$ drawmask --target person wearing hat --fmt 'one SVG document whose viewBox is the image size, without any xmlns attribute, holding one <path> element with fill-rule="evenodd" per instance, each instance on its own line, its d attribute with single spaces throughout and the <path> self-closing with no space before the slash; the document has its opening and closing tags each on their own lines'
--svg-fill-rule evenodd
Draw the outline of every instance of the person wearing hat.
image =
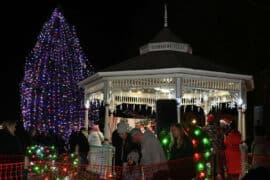
<svg viewBox="0 0 270 180">
<path fill-rule="evenodd" d="M 229 179 L 234 179 L 238 180 L 242 170 L 241 165 L 241 154 L 240 149 L 241 139 L 241 135 L 237 128 L 235 121 L 232 121 L 231 125 L 230 123 L 230 131 L 224 140 L 225 146 L 225 153 L 226 161 L 227 173 L 229 177 Z"/>
<path fill-rule="evenodd" d="M 136 144 L 140 144 L 141 146 L 141 151 L 142 155 L 140 164 L 143 165 L 150 165 L 152 164 L 166 162 L 166 159 L 165 154 L 161 145 L 159 141 L 151 131 L 147 130 L 146 130 L 143 134 L 139 128 L 135 128 L 131 130 L 132 141 L 133 140 Z"/>
<path fill-rule="evenodd" d="M 131 136 L 129 132 L 130 130 L 129 126 L 127 122 L 121 121 L 117 126 L 117 132 L 119 135 L 122 141 L 122 143 L 118 145 L 120 146 L 115 148 L 119 150 L 119 153 L 117 153 L 121 156 L 116 156 L 115 162 L 120 162 L 121 167 L 122 166 L 124 166 L 128 165 L 128 157 L 129 153 L 130 153 L 135 150 L 139 150 L 139 147 L 135 145 L 132 141 Z"/>
<path fill-rule="evenodd" d="M 233 122 L 231 121 L 227 118 L 222 118 L 220 121 L 220 126 L 225 136 L 227 136 L 231 129 L 230 128 L 230 124 Z"/>
<path fill-rule="evenodd" d="M 139 179 L 140 175 L 140 171 L 137 166 L 139 165 L 141 155 L 140 151 L 140 147 L 139 145 L 132 142 L 132 140 L 130 132 L 130 128 L 127 122 L 121 121 L 117 126 L 117 132 L 122 141 L 122 142 L 119 149 L 120 149 L 120 156 L 115 158 L 121 159 L 119 160 L 115 159 L 118 161 L 120 161 L 122 166 L 129 166 L 129 168 L 124 168 L 122 172 L 121 173 L 121 179 L 125 180 L 134 179 Z"/>
<path fill-rule="evenodd" d="M 147 172 L 147 169 L 145 169 L 145 175 L 147 175 L 146 179 L 167 179 L 168 171 L 167 160 L 165 156 L 165 154 L 161 145 L 159 141 L 156 137 L 150 130 L 146 129 L 144 133 L 143 134 L 139 128 L 135 128 L 131 130 L 131 135 L 133 142 L 140 145 L 141 147 L 141 158 L 140 165 L 144 166 L 146 165 L 161 164 L 157 167 L 159 168 L 151 169 L 151 172 Z"/>
</svg>

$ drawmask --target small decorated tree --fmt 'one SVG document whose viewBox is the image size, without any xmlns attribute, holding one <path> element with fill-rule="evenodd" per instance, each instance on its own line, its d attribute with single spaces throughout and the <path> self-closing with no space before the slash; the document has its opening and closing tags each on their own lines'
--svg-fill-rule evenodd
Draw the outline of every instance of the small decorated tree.
<svg viewBox="0 0 270 180">
<path fill-rule="evenodd" d="M 38 145 L 35 145 L 28 147 L 27 151 L 28 165 L 28 171 L 31 178 L 38 177 L 42 176 L 44 180 L 47 177 L 54 178 L 54 179 L 66 177 L 71 176 L 77 172 L 79 167 L 79 159 L 76 155 L 72 154 L 65 154 L 59 155 L 56 150 L 55 146 L 50 146 L 50 147 Z"/>
</svg>

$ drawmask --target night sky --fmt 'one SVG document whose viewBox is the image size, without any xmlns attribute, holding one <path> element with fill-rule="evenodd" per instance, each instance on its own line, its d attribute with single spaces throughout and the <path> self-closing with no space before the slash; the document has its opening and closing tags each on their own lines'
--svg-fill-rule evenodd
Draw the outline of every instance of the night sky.
<svg viewBox="0 0 270 180">
<path fill-rule="evenodd" d="M 101 69 L 139 54 L 138 47 L 146 43 L 156 35 L 163 26 L 163 0 L 128 0 L 124 2 L 116 1 L 67 1 L 43 0 L 41 1 L 26 1 L 10 2 L 7 4 L 1 4 L 1 40 L 2 47 L 1 54 L 1 120 L 20 119 L 20 110 L 19 105 L 20 101 L 19 88 L 19 83 L 23 76 L 23 70 L 26 57 L 33 47 L 43 24 L 48 18 L 55 7 L 60 4 L 63 9 L 64 14 L 68 22 L 76 26 L 77 32 L 81 42 L 84 52 L 97 70 Z M 169 28 L 177 35 L 193 47 L 193 54 L 207 58 L 213 62 L 233 67 L 242 72 L 250 74 L 255 74 L 264 69 L 269 70 L 270 48 L 270 3 L 260 3 L 256 0 L 206 0 L 202 1 L 194 0 L 168 0 Z"/>
</svg>

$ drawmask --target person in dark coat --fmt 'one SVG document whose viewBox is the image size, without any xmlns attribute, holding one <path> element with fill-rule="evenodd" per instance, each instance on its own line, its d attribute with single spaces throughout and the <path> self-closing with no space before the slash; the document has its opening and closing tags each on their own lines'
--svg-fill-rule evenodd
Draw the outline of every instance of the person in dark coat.
<svg viewBox="0 0 270 180">
<path fill-rule="evenodd" d="M 173 124 L 172 126 L 171 124 L 171 129 L 172 141 L 170 145 L 170 160 L 174 160 L 182 158 L 191 157 L 193 156 L 193 153 L 194 151 L 192 143 L 188 136 L 185 133 L 183 127 L 179 124 Z"/>
<path fill-rule="evenodd" d="M 72 131 L 71 135 L 69 137 L 69 151 L 70 153 L 74 153 L 75 152 L 75 148 L 77 140 L 77 137 L 78 133 L 74 131 Z"/>
<path fill-rule="evenodd" d="M 131 136 L 129 132 L 129 127 L 127 123 L 125 122 L 121 122 L 118 124 L 117 131 L 119 135 L 122 140 L 122 142 L 118 148 L 120 149 L 120 157 L 118 157 L 120 162 L 120 166 L 124 166 L 128 164 L 128 155 L 135 147 L 134 142 L 133 144 Z"/>
<path fill-rule="evenodd" d="M 76 145 L 75 149 L 75 153 L 79 155 L 80 156 L 80 160 L 81 164 L 88 164 L 87 155 L 88 155 L 89 147 L 88 141 L 86 135 L 87 137 L 87 132 L 85 128 L 81 128 L 79 133 L 78 133 Z"/>
<path fill-rule="evenodd" d="M 115 166 L 120 166 L 122 165 L 120 155 L 121 157 L 121 148 L 122 140 L 117 131 L 117 128 L 114 132 L 113 130 L 112 137 L 112 144 L 115 148 Z"/>
<path fill-rule="evenodd" d="M 141 156 L 140 149 L 140 145 L 132 142 L 132 138 L 130 133 L 129 132 L 129 126 L 127 122 L 121 121 L 117 126 L 117 132 L 121 140 L 118 142 L 122 142 L 116 145 L 116 149 L 118 149 L 118 157 L 116 157 L 117 163 L 119 163 L 118 166 L 122 166 L 124 167 L 129 166 L 129 171 L 125 168 L 120 172 L 119 173 L 119 179 L 131 179 L 131 177 L 135 178 L 134 174 L 140 175 L 136 168 L 134 170 L 135 165 L 139 165 Z"/>
<path fill-rule="evenodd" d="M 181 124 L 172 124 L 171 127 L 171 138 L 172 140 L 170 144 L 170 160 L 174 160 L 173 161 L 169 161 L 169 166 L 171 178 L 173 180 L 179 179 L 188 180 L 193 178 L 196 176 L 195 171 L 193 159 L 193 155 L 194 151 L 192 143 L 190 139 L 186 134 Z"/>
<path fill-rule="evenodd" d="M 26 152 L 27 147 L 31 145 L 30 144 L 31 142 L 29 133 L 25 130 L 23 126 L 23 122 L 22 121 L 18 121 L 16 125 L 16 129 L 15 134 L 18 138 L 20 143 L 21 143 L 22 151 L 25 152 Z"/>
<path fill-rule="evenodd" d="M 58 151 L 59 154 L 62 154 L 66 152 L 66 148 L 64 139 L 59 135 L 57 135 L 56 144 Z"/>
</svg>

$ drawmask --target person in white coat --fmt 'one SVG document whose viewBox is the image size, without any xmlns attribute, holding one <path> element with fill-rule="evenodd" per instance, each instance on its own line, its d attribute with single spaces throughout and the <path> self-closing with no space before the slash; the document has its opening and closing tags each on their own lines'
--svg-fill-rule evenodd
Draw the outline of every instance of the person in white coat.
<svg viewBox="0 0 270 180">
<path fill-rule="evenodd" d="M 88 137 L 88 141 L 90 146 L 101 146 L 103 141 L 104 141 L 104 137 L 102 133 L 101 131 L 100 133 L 99 127 L 98 125 L 94 125 L 92 128 Z"/>
<path fill-rule="evenodd" d="M 88 170 L 96 173 L 99 173 L 99 171 L 97 172 L 97 169 L 93 169 L 93 165 L 99 165 L 101 160 L 101 156 L 102 142 L 104 141 L 104 137 L 102 133 L 101 131 L 100 133 L 99 127 L 98 125 L 94 125 L 92 128 L 88 137 L 88 142 L 90 146 L 90 149 L 88 155 L 88 159 L 89 163 L 91 166 L 88 167 Z"/>
</svg>

